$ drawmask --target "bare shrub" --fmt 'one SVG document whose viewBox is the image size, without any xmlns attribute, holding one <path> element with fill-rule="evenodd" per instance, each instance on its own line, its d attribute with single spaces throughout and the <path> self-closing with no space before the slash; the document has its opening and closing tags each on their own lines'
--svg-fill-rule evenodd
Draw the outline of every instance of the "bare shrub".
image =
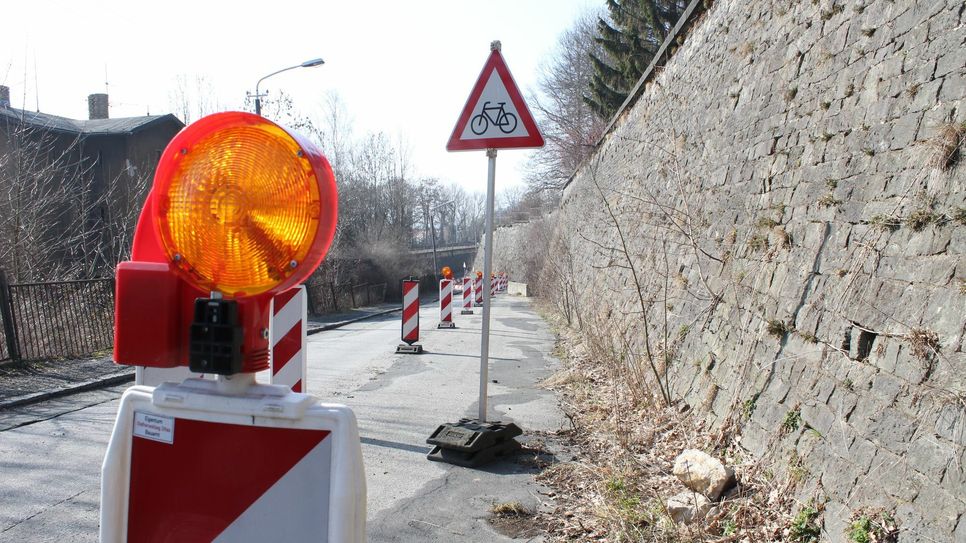
<svg viewBox="0 0 966 543">
<path fill-rule="evenodd" d="M 939 126 L 937 132 L 927 144 L 931 152 L 928 161 L 930 166 L 943 171 L 951 169 L 958 161 L 966 132 L 966 123 L 947 123 Z"/>
</svg>

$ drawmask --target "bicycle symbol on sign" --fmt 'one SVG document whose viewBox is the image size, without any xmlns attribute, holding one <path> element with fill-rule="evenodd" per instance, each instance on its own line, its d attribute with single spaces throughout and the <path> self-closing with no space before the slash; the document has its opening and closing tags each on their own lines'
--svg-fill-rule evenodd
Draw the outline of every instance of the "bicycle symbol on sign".
<svg viewBox="0 0 966 543">
<path fill-rule="evenodd" d="M 510 134 L 516 129 L 518 121 L 516 115 L 505 111 L 505 102 L 498 102 L 499 106 L 489 106 L 490 102 L 486 101 L 483 105 L 482 111 L 472 118 L 470 128 L 475 135 L 482 135 L 488 130 L 490 123 L 499 128 L 505 134 Z"/>
</svg>

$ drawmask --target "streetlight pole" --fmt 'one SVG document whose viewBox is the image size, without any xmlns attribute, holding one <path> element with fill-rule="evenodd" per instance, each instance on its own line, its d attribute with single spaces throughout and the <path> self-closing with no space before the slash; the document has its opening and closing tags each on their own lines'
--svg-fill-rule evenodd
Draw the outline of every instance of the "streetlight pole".
<svg viewBox="0 0 966 543">
<path fill-rule="evenodd" d="M 450 201 L 442 203 L 432 207 L 429 209 L 431 228 L 431 232 L 433 252 L 433 260 L 434 276 L 439 277 L 439 269 L 437 259 L 437 252 L 434 221 L 434 211 L 444 206 L 449 205 L 455 202 L 455 200 L 450 200 Z"/>
<path fill-rule="evenodd" d="M 263 95 L 259 91 L 259 87 L 262 81 L 273 76 L 286 71 L 298 68 L 306 68 L 318 66 L 324 64 L 324 60 L 320 58 L 308 60 L 305 62 L 276 71 L 265 76 L 258 80 L 256 84 L 254 96 L 255 100 L 255 113 L 261 117 L 261 103 L 260 99 Z"/>
</svg>

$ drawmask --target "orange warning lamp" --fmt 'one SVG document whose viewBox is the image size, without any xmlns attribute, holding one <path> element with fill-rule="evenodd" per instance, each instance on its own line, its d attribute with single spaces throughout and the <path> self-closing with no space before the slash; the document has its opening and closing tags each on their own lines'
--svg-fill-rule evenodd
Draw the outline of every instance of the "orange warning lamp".
<svg viewBox="0 0 966 543">
<path fill-rule="evenodd" d="M 305 280 L 319 264 L 334 235 L 336 203 L 333 175 L 326 164 L 315 164 L 300 142 L 283 128 L 259 116 L 243 113 L 226 113 L 207 117 L 187 128 L 173 140 L 159 163 L 153 192 L 155 196 L 154 217 L 167 258 L 183 278 L 203 290 L 220 292 L 227 296 L 255 295 L 273 289 L 281 290 Z"/>
<path fill-rule="evenodd" d="M 477 279 L 482 279 L 483 275 L 483 272 L 481 271 L 477 271 L 476 273 Z"/>
<path fill-rule="evenodd" d="M 294 133 L 258 115 L 230 111 L 207 116 L 185 128 L 169 144 L 162 155 L 135 233 L 131 261 L 118 265 L 115 325 L 115 359 L 116 363 L 164 367 L 189 365 L 193 371 L 227 374 L 268 368 L 268 309 L 271 296 L 306 280 L 320 263 L 333 240 L 337 216 L 337 192 L 330 164 L 315 146 Z M 232 361 L 220 356 L 222 352 L 233 352 Z"/>
<path fill-rule="evenodd" d="M 446 279 L 451 279 L 453 278 L 453 274 L 451 268 L 448 266 L 444 266 L 441 270 L 441 272 L 442 276 Z"/>
</svg>

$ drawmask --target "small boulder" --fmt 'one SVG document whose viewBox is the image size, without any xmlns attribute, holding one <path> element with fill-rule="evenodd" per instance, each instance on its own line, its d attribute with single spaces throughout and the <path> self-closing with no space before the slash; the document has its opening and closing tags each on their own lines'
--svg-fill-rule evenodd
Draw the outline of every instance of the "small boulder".
<svg viewBox="0 0 966 543">
<path fill-rule="evenodd" d="M 678 494 L 672 497 L 668 500 L 667 507 L 668 512 L 674 522 L 680 524 L 687 524 L 704 518 L 712 507 L 711 502 L 704 496 L 695 492 L 687 491 Z"/>
<path fill-rule="evenodd" d="M 730 486 L 734 478 L 734 473 L 732 469 L 725 466 L 722 462 L 699 450 L 687 449 L 675 459 L 673 470 L 674 475 L 688 488 L 705 496 L 711 500 L 717 500 L 723 491 Z"/>
</svg>

